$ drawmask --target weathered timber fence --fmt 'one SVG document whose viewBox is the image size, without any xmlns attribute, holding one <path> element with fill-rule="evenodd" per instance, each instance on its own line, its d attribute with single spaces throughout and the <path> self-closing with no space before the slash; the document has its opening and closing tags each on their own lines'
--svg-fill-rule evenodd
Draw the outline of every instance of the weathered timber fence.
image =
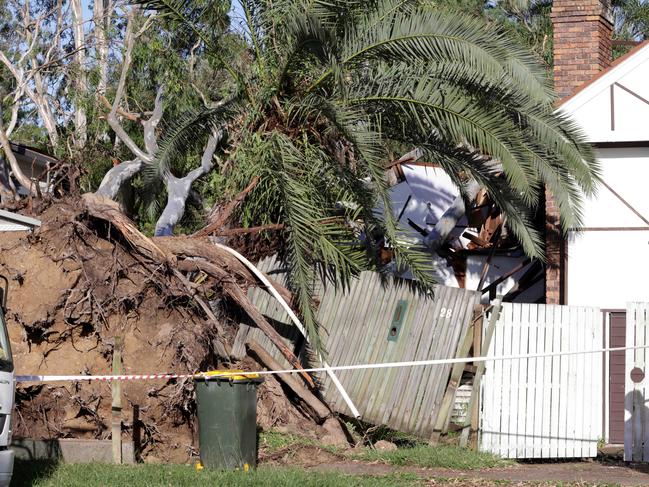
<svg viewBox="0 0 649 487">
<path fill-rule="evenodd" d="M 317 317 L 324 330 L 324 341 L 329 362 L 332 366 L 357 364 L 449 358 L 455 355 L 459 342 L 465 334 L 473 315 L 474 306 L 479 303 L 480 296 L 477 292 L 441 286 L 435 289 L 434 296 L 423 296 L 404 285 L 399 286 L 383 281 L 377 273 L 365 272 L 345 292 L 329 287 L 319 291 L 320 303 Z M 450 375 L 451 365 L 437 365 L 374 370 L 340 371 L 337 375 L 365 420 L 375 424 L 384 424 L 392 428 L 427 438 L 432 434 L 437 415 Z M 306 362 L 309 356 L 300 334 L 290 322 L 284 311 L 261 290 L 250 290 L 253 303 L 273 324 Z M 289 366 L 257 328 L 242 326 L 235 341 L 233 354 L 243 354 L 246 340 L 252 338 L 273 354 L 275 359 L 282 364 Z M 334 410 L 349 415 L 347 407 L 336 389 L 326 376 L 319 376 L 321 393 Z M 257 266 L 279 282 L 284 282 L 284 275 L 274 259 L 266 259 Z"/>
</svg>

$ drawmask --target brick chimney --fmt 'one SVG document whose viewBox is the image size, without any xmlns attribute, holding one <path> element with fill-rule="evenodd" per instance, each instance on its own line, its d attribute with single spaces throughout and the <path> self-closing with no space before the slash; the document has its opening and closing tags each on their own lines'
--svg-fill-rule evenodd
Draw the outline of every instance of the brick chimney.
<svg viewBox="0 0 649 487">
<path fill-rule="evenodd" d="M 611 0 L 554 0 L 551 15 L 554 32 L 554 74 L 555 88 L 560 98 L 569 96 L 575 92 L 577 88 L 589 81 L 601 71 L 610 65 L 612 56 L 611 50 L 612 34 L 613 30 Z"/>
<path fill-rule="evenodd" d="M 598 73 L 609 66 L 612 60 L 611 46 L 613 29 L 611 0 L 554 0 L 551 15 L 554 33 L 554 81 L 555 89 L 560 99 L 574 94 L 578 88 L 592 80 Z M 564 263 L 566 255 L 566 243 L 560 230 L 559 211 L 550 192 L 546 190 L 546 255 L 545 296 L 547 304 L 566 304 L 566 269 Z"/>
</svg>

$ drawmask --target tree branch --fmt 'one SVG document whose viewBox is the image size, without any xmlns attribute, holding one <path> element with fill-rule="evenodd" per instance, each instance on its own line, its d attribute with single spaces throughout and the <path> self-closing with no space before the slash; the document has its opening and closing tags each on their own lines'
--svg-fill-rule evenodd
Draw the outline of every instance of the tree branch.
<svg viewBox="0 0 649 487">
<path fill-rule="evenodd" d="M 132 53 L 135 35 L 133 31 L 135 19 L 136 8 L 129 9 L 127 24 L 124 41 L 125 48 L 122 63 L 122 68 L 112 108 L 107 117 L 107 121 L 117 136 L 129 149 L 137 158 L 147 163 L 152 162 L 153 158 L 151 154 L 145 153 L 131 138 L 122 127 L 117 118 L 118 109 L 124 95 L 127 77 L 132 59 Z"/>
<path fill-rule="evenodd" d="M 210 137 L 201 160 L 201 166 L 191 171 L 184 178 L 177 178 L 169 173 L 164 173 L 164 178 L 168 194 L 166 206 L 156 224 L 155 232 L 155 236 L 165 236 L 172 235 L 175 226 L 184 214 L 186 202 L 191 186 L 197 179 L 211 170 L 213 166 L 212 160 L 217 146 L 222 137 L 221 133 Z"/>
<path fill-rule="evenodd" d="M 218 212 L 214 220 L 204 228 L 191 235 L 196 237 L 209 235 L 224 226 L 234 210 L 256 186 L 260 180 L 259 176 L 255 176 L 246 188 L 242 191 L 232 200 L 224 206 L 222 210 Z"/>
<path fill-rule="evenodd" d="M 155 100 L 153 113 L 149 119 L 142 122 L 144 129 L 144 141 L 147 152 L 152 156 L 154 156 L 158 149 L 157 139 L 155 133 L 155 131 L 163 115 L 163 107 L 162 103 L 163 99 L 163 93 L 164 87 L 160 86 L 157 91 Z"/>
<path fill-rule="evenodd" d="M 141 171 L 143 167 L 143 161 L 137 158 L 131 161 L 125 161 L 115 166 L 106 173 L 96 193 L 97 195 L 113 199 L 116 197 L 120 189 L 123 184 Z"/>
</svg>

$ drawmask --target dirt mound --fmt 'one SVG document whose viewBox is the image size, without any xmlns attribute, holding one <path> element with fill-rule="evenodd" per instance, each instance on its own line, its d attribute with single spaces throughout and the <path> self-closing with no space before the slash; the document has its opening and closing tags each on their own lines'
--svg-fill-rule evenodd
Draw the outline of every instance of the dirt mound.
<svg viewBox="0 0 649 487">
<path fill-rule="evenodd" d="M 111 222 L 90 217 L 79 199 L 54 204 L 41 215 L 42 227 L 33 235 L 0 235 L 0 273 L 11 281 L 7 317 L 17 374 L 110 374 L 115 337 L 122 337 L 124 374 L 141 374 L 167 372 L 185 373 L 218 368 L 261 369 L 259 365 L 247 356 L 242 363 L 231 362 L 227 352 L 241 317 L 240 311 L 215 284 L 214 276 L 201 271 L 180 274 L 165 263 L 154 261 L 116 231 Z M 89 382 L 18 385 L 15 436 L 36 438 L 79 437 L 110 438 L 111 393 L 109 383 Z M 139 407 L 139 429 L 142 433 L 141 456 L 167 461 L 186 462 L 197 452 L 197 432 L 192 381 L 184 380 L 164 381 L 131 381 L 123 383 L 123 437 L 130 440 L 133 430 L 133 406 Z M 260 387 L 259 422 L 262 428 L 291 425 L 294 430 L 318 435 L 326 433 L 290 400 L 290 393 L 271 377 Z M 202 309 L 187 289 L 200 291 L 211 300 L 211 310 Z M 172 260 L 167 249 L 181 245 L 172 237 L 173 242 L 155 242 L 165 259 Z M 221 267 L 232 280 L 243 279 L 231 266 Z"/>
</svg>

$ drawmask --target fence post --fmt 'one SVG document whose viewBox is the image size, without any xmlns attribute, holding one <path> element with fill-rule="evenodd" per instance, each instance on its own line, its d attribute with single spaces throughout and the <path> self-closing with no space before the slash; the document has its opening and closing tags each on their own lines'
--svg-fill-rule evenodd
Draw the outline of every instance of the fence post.
<svg viewBox="0 0 649 487">
<path fill-rule="evenodd" d="M 112 411 L 111 432 L 113 460 L 117 465 L 122 463 L 121 421 L 122 402 L 121 391 L 121 381 L 111 380 L 112 402 Z M 115 337 L 112 368 L 113 375 L 122 375 L 122 341 L 121 337 Z"/>
<path fill-rule="evenodd" d="M 478 364 L 473 384 L 471 397 L 469 403 L 469 411 L 471 415 L 470 421 L 472 438 L 471 441 L 471 446 L 477 450 L 478 448 L 479 413 L 480 409 L 479 403 L 480 397 L 480 383 L 485 370 L 486 365 L 484 361 Z M 491 314 L 484 337 L 484 339 L 480 345 L 480 354 L 485 357 L 488 353 L 491 342 L 494 332 L 496 324 L 500 316 L 502 305 L 502 296 L 499 296 L 493 301 Z M 477 356 L 474 352 L 474 356 Z"/>
<path fill-rule="evenodd" d="M 453 365 L 446 391 L 445 391 L 434 426 L 433 432 L 429 441 L 430 445 L 438 445 L 441 434 L 447 434 L 453 407 L 453 405 L 457 389 L 460 383 L 465 366 L 465 364 L 460 362 Z M 463 358 L 467 357 L 473 342 L 473 323 L 471 323 L 468 328 L 463 339 L 458 346 L 455 356 L 457 358 Z"/>
<path fill-rule="evenodd" d="M 480 399 L 478 394 L 472 403 L 470 400 L 468 413 L 470 425 L 465 426 L 462 432 L 462 436 L 460 440 L 460 446 L 466 447 L 469 439 L 469 435 L 471 434 L 470 448 L 477 450 L 478 448 L 477 433 L 479 425 L 479 403 Z M 482 356 L 482 345 L 483 325 L 485 309 L 482 305 L 476 305 L 475 312 L 478 317 L 474 324 L 473 356 L 478 357 Z M 477 365 L 474 377 L 474 385 L 475 385 L 477 373 Z"/>
</svg>

